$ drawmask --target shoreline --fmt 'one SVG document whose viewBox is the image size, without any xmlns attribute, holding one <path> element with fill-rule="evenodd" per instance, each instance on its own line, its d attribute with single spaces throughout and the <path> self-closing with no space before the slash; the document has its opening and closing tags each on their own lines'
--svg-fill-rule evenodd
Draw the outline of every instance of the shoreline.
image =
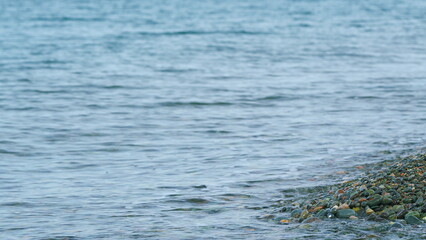
<svg viewBox="0 0 426 240">
<path fill-rule="evenodd" d="M 391 160 L 387 160 L 377 163 L 361 165 L 356 167 L 365 171 L 365 176 L 334 185 L 317 187 L 297 200 L 283 200 L 276 206 L 276 212 L 283 214 L 278 217 L 274 215 L 264 217 L 271 219 L 275 222 L 280 224 L 305 223 L 314 223 L 329 219 L 347 219 L 356 221 L 362 219 L 378 222 L 387 222 L 394 227 L 403 224 L 421 225 L 426 223 L 426 153 L 417 154 Z"/>
</svg>

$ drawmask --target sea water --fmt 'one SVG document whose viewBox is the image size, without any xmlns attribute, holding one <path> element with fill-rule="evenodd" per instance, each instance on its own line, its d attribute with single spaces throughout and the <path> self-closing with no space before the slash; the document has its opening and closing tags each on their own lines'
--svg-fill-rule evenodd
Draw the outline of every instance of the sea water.
<svg viewBox="0 0 426 240">
<path fill-rule="evenodd" d="M 352 239 L 351 232 L 333 231 L 318 234 L 300 230 L 288 231 L 287 227 L 258 219 L 266 208 L 282 197 L 282 190 L 331 184 L 336 180 L 325 177 L 360 164 L 388 159 L 400 151 L 424 147 L 426 131 L 426 2 L 421 0 L 270 0 L 266 1 L 242 0 L 159 0 L 153 1 L 3 0 L 0 6 L 0 239 L 294 239 L 298 237 Z"/>
</svg>

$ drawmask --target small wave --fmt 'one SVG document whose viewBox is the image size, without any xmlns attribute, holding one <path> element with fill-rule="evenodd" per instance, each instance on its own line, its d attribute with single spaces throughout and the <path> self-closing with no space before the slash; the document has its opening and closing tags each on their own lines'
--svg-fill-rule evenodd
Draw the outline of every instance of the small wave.
<svg viewBox="0 0 426 240">
<path fill-rule="evenodd" d="M 161 189 L 178 189 L 183 190 L 188 189 L 187 187 L 177 186 L 160 186 L 156 188 Z"/>
<path fill-rule="evenodd" d="M 117 218 L 129 218 L 142 217 L 146 215 L 136 214 L 129 214 L 125 215 L 114 215 L 110 217 Z"/>
<path fill-rule="evenodd" d="M 350 96 L 346 98 L 350 99 L 381 99 L 381 97 L 375 96 Z"/>
<path fill-rule="evenodd" d="M 18 152 L 10 151 L 2 149 L 0 149 L 0 154 L 5 154 L 16 155 L 20 155 L 20 153 Z"/>
<path fill-rule="evenodd" d="M 305 16 L 314 15 L 314 12 L 310 11 L 305 11 L 301 10 L 303 11 L 296 11 L 289 13 L 292 15 L 301 15 Z"/>
<path fill-rule="evenodd" d="M 5 108 L 5 110 L 14 111 L 36 111 L 40 110 L 40 108 L 32 107 L 18 107 L 14 108 Z"/>
<path fill-rule="evenodd" d="M 360 58 L 364 59 L 369 58 L 376 58 L 377 56 L 370 54 L 354 53 L 338 52 L 334 52 L 336 53 L 331 53 L 327 54 L 327 53 L 322 54 L 322 56 L 327 57 L 348 58 Z"/>
<path fill-rule="evenodd" d="M 54 236 L 52 237 L 43 238 L 40 240 L 76 240 L 80 239 L 80 238 L 73 236 Z"/>
<path fill-rule="evenodd" d="M 350 23 L 349 26 L 355 28 L 364 28 L 365 26 L 363 24 L 357 23 Z"/>
<path fill-rule="evenodd" d="M 106 107 L 107 106 L 96 104 L 89 104 L 85 105 L 87 108 L 94 109 L 105 109 Z"/>
<path fill-rule="evenodd" d="M 98 167 L 98 165 L 96 164 L 78 164 L 76 165 L 64 167 L 60 168 L 63 169 L 70 170 L 74 170 L 88 168 Z"/>
<path fill-rule="evenodd" d="M 188 198 L 190 199 L 185 199 L 186 202 L 191 203 L 200 204 L 204 204 L 209 203 L 209 201 L 205 199 L 201 198 Z"/>
<path fill-rule="evenodd" d="M 19 231 L 27 229 L 26 227 L 14 227 L 10 228 L 6 228 L 5 231 Z"/>
<path fill-rule="evenodd" d="M 247 31 L 243 30 L 231 31 L 204 31 L 192 30 L 188 30 L 186 31 L 175 31 L 155 32 L 138 32 L 135 34 L 142 36 L 176 36 L 197 35 L 262 35 L 269 34 L 271 33 L 265 32 Z"/>
<path fill-rule="evenodd" d="M 109 85 L 105 86 L 100 86 L 100 88 L 109 89 L 123 89 L 127 88 L 126 86 L 118 85 Z"/>
<path fill-rule="evenodd" d="M 205 204 L 210 203 L 210 201 L 206 199 L 200 198 L 194 197 L 196 198 L 179 199 L 174 199 L 168 200 L 165 202 L 172 203 L 183 203 L 200 204 Z M 179 196 L 181 195 L 169 195 L 173 197 Z"/>
<path fill-rule="evenodd" d="M 169 68 L 165 68 L 157 70 L 158 72 L 171 73 L 184 73 L 196 71 L 195 69 L 185 69 Z"/>
<path fill-rule="evenodd" d="M 27 207 L 32 206 L 32 204 L 27 202 L 4 202 L 6 203 L 1 203 L 0 206 L 3 207 Z"/>
<path fill-rule="evenodd" d="M 114 85 L 116 84 L 110 85 L 92 84 L 81 84 L 83 85 L 79 85 L 65 86 L 68 87 L 76 89 L 133 89 L 133 87 L 122 85 Z"/>
<path fill-rule="evenodd" d="M 103 18 L 90 18 L 72 17 L 39 17 L 31 19 L 33 21 L 53 22 L 98 22 L 106 20 Z"/>
<path fill-rule="evenodd" d="M 239 48 L 229 46 L 215 45 L 210 45 L 208 46 L 207 47 L 207 48 L 213 51 L 220 52 L 224 51 L 222 52 L 237 51 L 238 49 Z"/>
<path fill-rule="evenodd" d="M 232 193 L 227 193 L 225 194 L 218 195 L 222 197 L 233 198 L 251 198 L 254 196 L 246 194 Z"/>
<path fill-rule="evenodd" d="M 176 209 L 164 210 L 162 211 L 181 211 L 185 212 L 192 211 L 202 211 L 205 209 L 197 208 L 174 208 Z"/>
<path fill-rule="evenodd" d="M 307 23 L 301 23 L 297 24 L 291 25 L 291 27 L 298 28 L 308 28 L 312 27 L 312 25 Z"/>
<path fill-rule="evenodd" d="M 273 182 L 278 182 L 285 181 L 281 178 L 271 178 L 273 179 L 257 180 L 250 180 L 246 182 L 250 184 L 258 183 Z"/>
<path fill-rule="evenodd" d="M 162 106 L 169 107 L 188 106 L 226 106 L 232 105 L 232 103 L 228 102 L 197 102 L 193 101 L 195 102 L 164 102 L 159 104 Z"/>
<path fill-rule="evenodd" d="M 27 89 L 22 91 L 25 92 L 35 93 L 42 94 L 58 94 L 67 93 L 71 93 L 70 91 L 64 90 L 45 90 L 31 89 Z"/>
<path fill-rule="evenodd" d="M 206 132 L 204 133 L 213 134 L 228 134 L 232 133 L 231 131 L 221 130 L 208 130 L 203 132 Z"/>
<path fill-rule="evenodd" d="M 17 80 L 19 82 L 28 83 L 30 83 L 33 82 L 29 79 L 25 78 L 22 78 Z"/>
<path fill-rule="evenodd" d="M 122 150 L 118 148 L 99 148 L 101 149 L 96 149 L 93 151 L 98 152 L 108 152 L 110 153 L 121 152 Z"/>
<path fill-rule="evenodd" d="M 270 95 L 272 96 L 268 96 L 255 99 L 255 101 L 265 101 L 282 100 L 295 100 L 300 99 L 300 97 L 294 96 L 275 95 Z"/>
<path fill-rule="evenodd" d="M 243 102 L 248 103 L 256 103 L 265 102 L 284 101 L 292 101 L 301 99 L 305 96 L 287 95 L 269 95 L 271 96 L 267 96 L 255 98 L 243 98 L 239 99 Z"/>
<path fill-rule="evenodd" d="M 38 62 L 41 64 L 46 64 L 50 65 L 57 64 L 68 64 L 72 62 L 68 61 L 54 60 L 53 60 L 46 60 Z"/>
<path fill-rule="evenodd" d="M 103 133 L 97 132 L 89 132 L 87 133 L 82 134 L 79 136 L 86 137 L 99 137 L 106 136 L 108 135 Z"/>
<path fill-rule="evenodd" d="M 210 209 L 194 208 L 173 208 L 175 209 L 164 210 L 162 211 L 171 212 L 197 212 L 201 211 L 208 214 L 215 214 L 220 213 L 225 211 L 225 209 L 214 208 Z"/>
</svg>

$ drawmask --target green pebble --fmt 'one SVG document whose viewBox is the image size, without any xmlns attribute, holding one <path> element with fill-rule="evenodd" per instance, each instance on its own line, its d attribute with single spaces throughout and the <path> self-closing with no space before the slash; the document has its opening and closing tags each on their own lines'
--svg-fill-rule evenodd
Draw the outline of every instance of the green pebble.
<svg viewBox="0 0 426 240">
<path fill-rule="evenodd" d="M 424 201 L 424 200 L 422 196 L 420 196 L 415 203 L 415 205 L 419 206 L 423 205 Z"/>
<path fill-rule="evenodd" d="M 302 212 L 302 210 L 300 209 L 296 209 L 291 212 L 291 217 L 296 218 L 300 217 L 300 216 Z"/>
<path fill-rule="evenodd" d="M 400 223 L 396 222 L 392 224 L 391 227 L 392 228 L 401 228 L 404 226 Z"/>
<path fill-rule="evenodd" d="M 383 232 L 389 231 L 388 230 L 392 227 L 389 225 L 385 225 L 382 224 L 374 226 L 374 231 L 382 233 Z"/>
<path fill-rule="evenodd" d="M 402 205 L 395 205 L 392 207 L 394 212 L 399 212 L 404 210 L 404 206 Z"/>
<path fill-rule="evenodd" d="M 391 197 L 387 196 L 385 196 L 384 198 L 383 196 L 382 203 L 382 204 L 387 205 L 389 205 L 393 203 L 393 201 Z"/>
<path fill-rule="evenodd" d="M 322 221 L 318 218 L 314 217 L 310 217 L 308 218 L 301 223 L 307 223 L 318 222 Z"/>
<path fill-rule="evenodd" d="M 318 213 L 317 212 L 315 216 L 320 218 L 325 217 L 326 217 L 326 211 L 323 209 L 321 209 Z"/>
<path fill-rule="evenodd" d="M 279 217 L 275 217 L 273 220 L 277 222 L 280 222 L 282 220 L 287 220 L 287 218 L 283 216 L 277 216 Z"/>
<path fill-rule="evenodd" d="M 408 215 L 408 213 L 405 217 L 406 222 L 409 224 L 422 224 L 423 222 L 419 219 L 416 217 L 412 215 Z"/>
<path fill-rule="evenodd" d="M 305 210 L 300 214 L 300 218 L 303 219 L 305 219 L 309 217 L 310 215 L 308 211 L 309 210 Z"/>
<path fill-rule="evenodd" d="M 367 205 L 371 207 L 377 206 L 381 203 L 382 199 L 383 198 L 379 195 L 377 194 L 373 196 L 373 199 L 367 202 Z"/>
<path fill-rule="evenodd" d="M 303 224 L 301 225 L 297 228 L 304 229 L 309 229 L 313 227 L 309 224 Z"/>
<path fill-rule="evenodd" d="M 338 210 L 336 216 L 339 218 L 349 218 L 351 216 L 355 216 L 357 215 L 355 211 L 351 209 L 340 209 L 342 210 Z"/>
<path fill-rule="evenodd" d="M 405 217 L 410 216 L 415 216 L 416 218 L 420 218 L 420 213 L 416 211 L 412 211 L 408 212 L 405 216 Z"/>
</svg>

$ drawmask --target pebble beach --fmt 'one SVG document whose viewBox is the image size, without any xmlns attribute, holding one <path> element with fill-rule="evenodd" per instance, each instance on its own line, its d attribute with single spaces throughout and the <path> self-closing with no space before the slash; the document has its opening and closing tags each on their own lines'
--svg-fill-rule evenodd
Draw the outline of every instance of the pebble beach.
<svg viewBox="0 0 426 240">
<path fill-rule="evenodd" d="M 399 228 L 410 225 L 423 232 L 426 220 L 426 206 L 425 202 L 426 180 L 426 154 L 422 153 L 398 158 L 373 164 L 360 165 L 355 167 L 358 171 L 363 171 L 363 176 L 335 185 L 300 190 L 306 194 L 295 200 L 282 200 L 275 206 L 275 213 L 266 215 L 261 218 L 274 221 L 279 224 L 289 225 L 294 224 L 299 224 L 299 228 L 311 228 L 311 224 L 325 221 L 336 220 L 370 223 L 380 232 L 385 232 L 392 228 Z M 417 239 L 423 239 L 424 234 Z M 381 222 L 381 225 L 374 225 Z"/>
</svg>

